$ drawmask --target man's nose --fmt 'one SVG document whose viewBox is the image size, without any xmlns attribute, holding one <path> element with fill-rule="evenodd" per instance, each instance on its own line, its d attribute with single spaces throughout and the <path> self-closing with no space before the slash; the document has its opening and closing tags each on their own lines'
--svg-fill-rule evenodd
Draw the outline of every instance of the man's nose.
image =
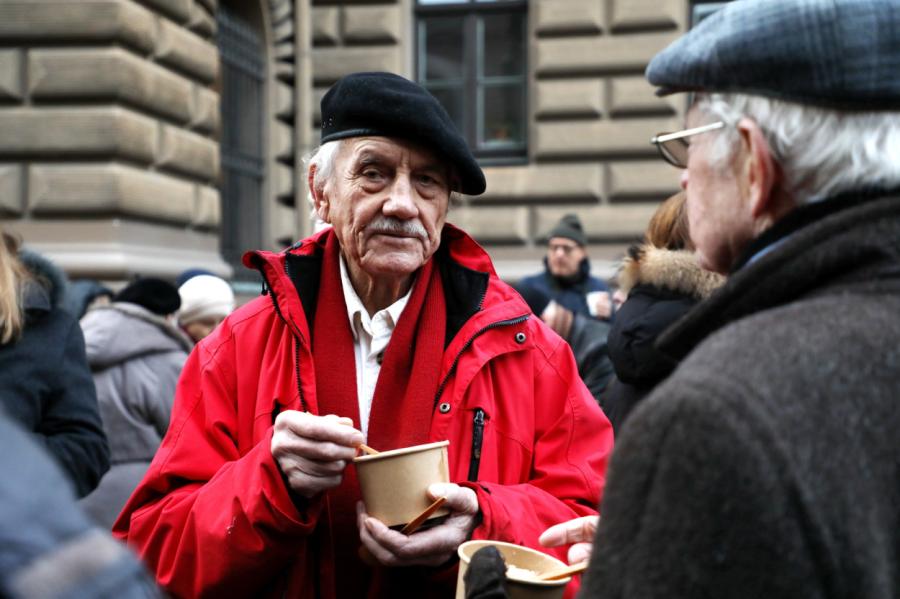
<svg viewBox="0 0 900 599">
<path fill-rule="evenodd" d="M 680 177 L 680 185 L 683 190 L 687 190 L 689 174 L 688 169 L 684 168 L 682 171 Z"/>
<path fill-rule="evenodd" d="M 390 195 L 384 205 L 383 212 L 388 215 L 395 216 L 399 218 L 406 219 L 415 217 L 418 213 L 413 190 L 410 179 L 407 175 L 398 175 L 395 179 L 390 191 Z"/>
</svg>

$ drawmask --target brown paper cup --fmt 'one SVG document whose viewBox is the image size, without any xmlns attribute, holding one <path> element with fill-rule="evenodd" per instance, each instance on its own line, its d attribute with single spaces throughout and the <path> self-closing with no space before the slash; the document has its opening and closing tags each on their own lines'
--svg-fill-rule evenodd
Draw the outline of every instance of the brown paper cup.
<svg viewBox="0 0 900 599">
<path fill-rule="evenodd" d="M 526 547 L 503 542 L 487 540 L 467 541 L 458 547 L 458 555 L 460 560 L 456 592 L 456 599 L 465 599 L 464 576 L 471 558 L 478 550 L 486 546 L 496 546 L 507 565 L 531 571 L 538 575 L 565 567 L 564 563 L 557 559 L 544 553 Z M 509 599 L 561 599 L 571 577 L 550 581 L 525 581 L 507 576 L 507 590 Z"/>
<path fill-rule="evenodd" d="M 361 455 L 354 459 L 366 512 L 389 526 L 406 524 L 422 513 L 434 501 L 427 496 L 427 489 L 432 483 L 449 483 L 448 440 L 434 443 L 386 451 L 372 455 Z M 450 512 L 445 508 L 439 508 L 428 519 L 446 515 Z"/>
</svg>

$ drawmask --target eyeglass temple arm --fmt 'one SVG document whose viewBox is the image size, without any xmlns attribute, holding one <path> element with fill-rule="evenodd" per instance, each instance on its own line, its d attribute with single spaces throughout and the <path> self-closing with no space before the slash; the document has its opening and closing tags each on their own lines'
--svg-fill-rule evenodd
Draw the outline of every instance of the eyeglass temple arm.
<svg viewBox="0 0 900 599">
<path fill-rule="evenodd" d="M 658 144 L 673 140 L 721 128 L 725 126 L 725 124 L 722 120 L 717 122 L 701 126 L 672 133 L 661 134 L 653 137 L 650 142 L 652 144 Z"/>
</svg>

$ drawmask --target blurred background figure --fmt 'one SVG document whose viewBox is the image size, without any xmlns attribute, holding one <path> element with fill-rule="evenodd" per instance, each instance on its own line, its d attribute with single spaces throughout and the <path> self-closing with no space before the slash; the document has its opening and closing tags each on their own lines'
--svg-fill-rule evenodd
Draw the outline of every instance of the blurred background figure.
<svg viewBox="0 0 900 599">
<path fill-rule="evenodd" d="M 579 375 L 595 399 L 600 403 L 600 399 L 613 375 L 613 368 L 608 355 L 607 338 L 610 328 L 609 324 L 582 314 L 573 312 L 550 299 L 548 295 L 538 288 L 518 284 L 516 289 L 527 303 L 530 309 L 558 334 L 570 344 L 575 357 Z"/>
<path fill-rule="evenodd" d="M 111 304 L 90 309 L 81 322 L 86 342 L 88 359 L 94 378 L 104 428 L 109 441 L 112 466 L 96 490 L 82 501 L 83 508 L 99 526 L 110 529 L 119 512 L 147 469 L 168 427 L 177 380 L 192 345 L 187 336 L 175 325 L 173 316 L 181 306 L 178 290 L 171 284 L 161 279 L 146 278 L 136 280 L 115 295 Z"/>
<path fill-rule="evenodd" d="M 132 554 L 105 531 L 93 526 L 78 508 L 72 491 L 66 487 L 64 475 L 39 444 L 8 417 L 4 409 L 0 406 L 0 597 L 12 599 L 142 599 L 162 596 L 152 579 Z"/>
<path fill-rule="evenodd" d="M 631 247 L 618 277 L 619 293 L 627 298 L 618 311 L 608 337 L 609 356 L 615 371 L 615 377 L 610 383 L 601 403 L 617 434 L 631 409 L 674 370 L 676 362 L 656 349 L 654 344 L 660 333 L 686 313 L 699 301 L 708 296 L 725 281 L 723 276 L 701 269 L 690 242 L 684 192 L 679 192 L 661 204 L 650 220 L 643 245 Z"/>
<path fill-rule="evenodd" d="M 184 332 L 196 343 L 211 333 L 215 328 L 235 308 L 235 299 L 233 291 L 227 281 L 206 271 L 195 270 L 183 272 L 179 279 L 180 284 L 178 290 L 181 300 L 181 308 L 177 315 L 178 323 Z"/>
<path fill-rule="evenodd" d="M 613 310 L 609 288 L 606 283 L 590 274 L 590 264 L 585 247 L 586 239 L 580 219 L 574 214 L 566 214 L 548 234 L 548 251 L 544 261 L 544 272 L 521 279 L 520 288 L 528 287 L 539 290 L 563 307 L 572 312 L 605 320 L 612 318 Z"/>
<path fill-rule="evenodd" d="M 109 466 L 109 453 L 98 410 L 94 386 L 85 356 L 84 340 L 78 322 L 60 306 L 66 284 L 64 275 L 49 261 L 32 252 L 20 251 L 18 240 L 0 230 L 0 368 L 0 401 L 10 417 L 31 433 L 59 463 L 70 479 L 78 496 L 84 496 L 95 488 Z"/>
<path fill-rule="evenodd" d="M 110 289 L 95 279 L 69 280 L 63 301 L 64 307 L 74 318 L 79 319 L 91 308 L 98 305 L 105 305 L 111 302 L 114 292 Z"/>
</svg>

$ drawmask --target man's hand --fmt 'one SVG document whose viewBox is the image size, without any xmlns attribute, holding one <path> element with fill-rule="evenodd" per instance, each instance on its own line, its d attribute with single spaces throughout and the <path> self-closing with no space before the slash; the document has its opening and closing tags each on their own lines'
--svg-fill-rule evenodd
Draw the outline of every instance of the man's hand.
<svg viewBox="0 0 900 599">
<path fill-rule="evenodd" d="M 595 515 L 578 518 L 552 526 L 543 532 L 538 540 L 543 547 L 554 547 L 572 544 L 568 552 L 568 560 L 571 565 L 586 561 L 590 558 L 593 540 L 600 517 Z"/>
<path fill-rule="evenodd" d="M 574 317 L 572 312 L 555 302 L 551 300 L 540 316 L 542 320 L 562 338 L 567 340 L 571 329 Z"/>
<path fill-rule="evenodd" d="M 612 296 L 609 292 L 592 292 L 587 294 L 587 298 L 591 315 L 598 319 L 609 320 L 614 312 L 614 308 Z"/>
<path fill-rule="evenodd" d="M 362 433 L 353 427 L 351 419 L 334 415 L 319 416 L 290 409 L 278 415 L 275 421 L 271 449 L 272 454 L 285 477 L 289 488 L 295 493 L 309 499 L 320 492 L 339 486 L 344 469 L 356 454 L 357 448 L 364 440 Z"/>
<path fill-rule="evenodd" d="M 428 529 L 408 536 L 387 527 L 380 521 L 365 512 L 361 501 L 357 505 L 358 525 L 363 546 L 382 564 L 388 566 L 407 566 L 414 565 L 437 566 L 447 562 L 455 553 L 459 545 L 466 541 L 474 528 L 479 508 L 476 493 L 470 489 L 449 483 L 431 485 L 428 490 L 429 498 L 447 497 L 444 507 L 449 509 L 451 513 L 443 523 Z"/>
</svg>

